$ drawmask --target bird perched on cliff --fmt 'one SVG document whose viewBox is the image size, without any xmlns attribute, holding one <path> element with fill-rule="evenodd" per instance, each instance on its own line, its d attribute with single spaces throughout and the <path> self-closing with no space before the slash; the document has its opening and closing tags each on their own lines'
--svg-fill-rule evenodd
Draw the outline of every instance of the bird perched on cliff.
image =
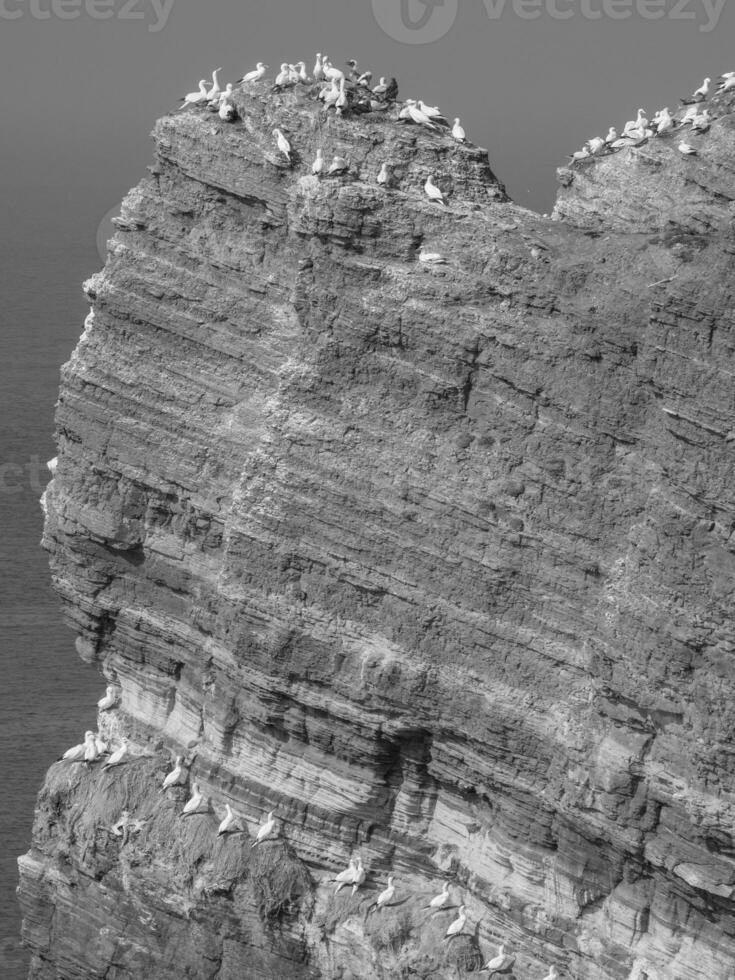
<svg viewBox="0 0 735 980">
<path fill-rule="evenodd" d="M 220 120 L 231 123 L 236 121 L 238 117 L 237 111 L 233 103 L 226 99 L 221 102 L 218 113 Z"/>
<path fill-rule="evenodd" d="M 84 741 L 70 748 L 64 752 L 58 761 L 77 762 L 84 761 L 86 748 L 88 739 L 94 737 L 93 731 L 86 731 L 84 737 Z"/>
<path fill-rule="evenodd" d="M 656 132 L 657 136 L 661 136 L 668 132 L 673 131 L 676 125 L 674 121 L 667 106 L 658 115 L 655 121 L 656 127 Z"/>
<path fill-rule="evenodd" d="M 690 120 L 691 124 L 691 128 L 693 132 L 706 132 L 710 127 L 712 120 L 709 111 L 705 109 L 703 112 L 698 114 Z"/>
<path fill-rule="evenodd" d="M 205 79 L 201 79 L 199 82 L 199 91 L 188 93 L 182 100 L 182 105 L 178 108 L 182 109 L 189 105 L 194 105 L 206 102 L 208 97 L 207 87 L 207 83 Z"/>
<path fill-rule="evenodd" d="M 457 918 L 451 922 L 445 934 L 445 939 L 449 939 L 460 934 L 464 927 L 467 920 L 466 911 L 466 906 L 462 905 L 459 909 Z"/>
<path fill-rule="evenodd" d="M 355 859 L 351 858 L 346 869 L 336 875 L 333 880 L 337 882 L 337 887 L 335 890 L 335 895 L 345 884 L 351 884 L 354 877 L 357 866 L 357 863 Z"/>
<path fill-rule="evenodd" d="M 626 123 L 623 131 L 623 135 L 626 135 L 631 132 L 644 132 L 648 125 L 648 121 L 645 108 L 639 108 L 636 120 L 631 120 Z"/>
<path fill-rule="evenodd" d="M 311 171 L 313 175 L 320 175 L 322 172 L 324 167 L 323 152 L 321 148 L 317 148 L 316 152 L 316 156 L 312 164 Z"/>
<path fill-rule="evenodd" d="M 379 82 L 372 89 L 373 94 L 377 96 L 384 96 L 388 89 L 388 85 L 386 81 L 385 77 L 380 77 Z"/>
<path fill-rule="evenodd" d="M 429 106 L 421 100 L 418 100 L 417 105 L 418 110 L 430 119 L 432 123 L 437 123 L 448 127 L 449 125 L 444 115 L 438 106 Z"/>
<path fill-rule="evenodd" d="M 349 169 L 349 161 L 342 157 L 335 154 L 328 170 L 328 175 L 338 175 L 347 172 Z"/>
<path fill-rule="evenodd" d="M 108 685 L 104 696 L 98 700 L 97 705 L 98 709 L 103 711 L 112 709 L 116 705 L 117 701 L 116 689 L 114 685 Z"/>
<path fill-rule="evenodd" d="M 723 81 L 718 90 L 718 94 L 723 94 L 735 88 L 735 73 L 729 73 L 725 76 L 723 76 Z"/>
<path fill-rule="evenodd" d="M 183 816 L 195 813 L 208 802 L 204 796 L 198 783 L 193 783 L 191 795 L 184 805 L 180 815 Z"/>
<path fill-rule="evenodd" d="M 240 820 L 233 811 L 229 803 L 225 803 L 225 809 L 226 813 L 225 817 L 221 822 L 218 828 L 217 836 L 223 836 L 228 834 L 244 832 L 244 828 Z"/>
<path fill-rule="evenodd" d="M 457 142 L 464 143 L 466 140 L 466 133 L 460 122 L 460 117 L 456 117 L 454 120 L 452 130 L 452 136 Z"/>
<path fill-rule="evenodd" d="M 327 80 L 333 80 L 339 82 L 345 80 L 345 75 L 343 71 L 334 67 L 328 59 L 323 60 L 323 69 L 324 75 Z"/>
<path fill-rule="evenodd" d="M 711 78 L 707 77 L 700 88 L 696 90 L 690 98 L 679 100 L 684 105 L 690 105 L 704 101 L 709 95 L 710 92 Z"/>
<path fill-rule="evenodd" d="M 274 811 L 269 811 L 266 820 L 260 827 L 257 833 L 255 841 L 252 841 L 251 848 L 267 840 L 278 836 L 277 820 L 274 816 Z"/>
<path fill-rule="evenodd" d="M 432 899 L 424 909 L 429 909 L 433 911 L 438 911 L 446 907 L 450 900 L 449 882 L 445 881 L 441 892 Z"/>
<path fill-rule="evenodd" d="M 212 72 L 212 84 L 206 95 L 207 101 L 211 101 L 219 96 L 221 89 L 218 77 L 218 73 L 222 71 L 221 67 Z"/>
<path fill-rule="evenodd" d="M 53 457 L 51 460 L 47 461 L 46 465 L 53 478 L 56 472 L 58 463 L 58 457 Z"/>
<path fill-rule="evenodd" d="M 298 82 L 302 84 L 308 84 L 310 80 L 306 70 L 306 65 L 304 61 L 300 61 L 294 66 L 297 72 Z"/>
<path fill-rule="evenodd" d="M 102 768 L 104 771 L 108 769 L 122 764 L 128 761 L 130 757 L 129 744 L 129 740 L 127 737 L 123 737 L 119 748 L 114 752 L 110 756 Z"/>
<path fill-rule="evenodd" d="M 379 894 L 373 907 L 375 910 L 379 910 L 388 905 L 389 905 L 395 895 L 394 876 L 390 875 L 388 878 L 387 887 Z"/>
<path fill-rule="evenodd" d="M 552 965 L 547 975 L 542 980 L 558 980 L 559 974 L 557 968 L 553 965 Z"/>
<path fill-rule="evenodd" d="M 438 252 L 431 252 L 423 248 L 419 251 L 419 261 L 426 264 L 434 265 L 447 264 L 447 260 Z"/>
<path fill-rule="evenodd" d="M 185 768 L 182 764 L 182 756 L 177 755 L 175 759 L 175 764 L 173 769 L 165 777 L 162 784 L 162 791 L 173 786 L 180 785 L 186 782 L 187 776 Z"/>
<path fill-rule="evenodd" d="M 317 53 L 316 56 L 314 68 L 312 72 L 313 81 L 318 82 L 324 80 L 324 73 L 322 63 L 322 57 L 321 53 Z"/>
<path fill-rule="evenodd" d="M 598 136 L 588 141 L 589 150 L 592 155 L 596 155 L 602 152 L 606 147 L 606 141 Z"/>
<path fill-rule="evenodd" d="M 258 81 L 263 78 L 268 65 L 261 62 L 257 62 L 256 68 L 245 74 L 242 78 L 237 81 L 237 84 L 246 83 L 250 83 Z"/>
<path fill-rule="evenodd" d="M 429 175 L 424 185 L 424 189 L 426 194 L 431 200 L 436 202 L 445 207 L 445 205 L 443 192 L 433 183 L 432 175 Z"/>
<path fill-rule="evenodd" d="M 487 970 L 492 975 L 509 971 L 515 961 L 515 956 L 506 953 L 506 946 L 500 945 L 496 956 L 489 960 L 482 969 L 482 971 Z"/>
<path fill-rule="evenodd" d="M 366 870 L 363 865 L 362 859 L 358 856 L 357 864 L 352 883 L 352 890 L 351 895 L 354 895 L 359 887 L 365 882 L 366 876 Z"/>
<path fill-rule="evenodd" d="M 291 163 L 291 146 L 289 142 L 283 134 L 280 129 L 277 128 L 273 130 L 273 134 L 276 138 L 278 148 L 286 157 L 289 163 Z"/>
<path fill-rule="evenodd" d="M 88 737 L 85 733 L 85 746 L 84 761 L 87 766 L 89 766 L 100 758 L 101 754 L 95 733 L 91 733 Z"/>
<path fill-rule="evenodd" d="M 433 120 L 424 111 L 420 109 L 418 104 L 413 100 L 407 100 L 404 108 L 407 113 L 407 117 L 416 123 L 424 126 L 429 129 L 436 130 Z"/>
<path fill-rule="evenodd" d="M 108 753 L 108 746 L 105 740 L 101 737 L 99 733 L 96 733 L 94 737 L 95 741 L 95 745 L 97 750 L 98 756 L 101 756 Z"/>
<path fill-rule="evenodd" d="M 274 88 L 278 89 L 289 85 L 290 72 L 288 63 L 282 63 L 279 72 L 276 77 L 274 83 Z"/>
<path fill-rule="evenodd" d="M 678 149 L 681 154 L 687 156 L 692 156 L 698 154 L 698 150 L 685 141 L 681 141 L 678 146 Z"/>
<path fill-rule="evenodd" d="M 569 158 L 572 165 L 576 162 L 580 162 L 584 160 L 590 159 L 592 155 L 586 145 L 581 149 L 583 150 L 575 151 Z"/>
<path fill-rule="evenodd" d="M 609 131 L 605 139 L 606 145 L 612 145 L 618 138 L 618 133 L 615 127 L 610 127 Z"/>
<path fill-rule="evenodd" d="M 380 185 L 387 185 L 389 181 L 388 163 L 383 162 L 381 166 L 380 170 L 376 178 L 376 182 Z"/>
</svg>

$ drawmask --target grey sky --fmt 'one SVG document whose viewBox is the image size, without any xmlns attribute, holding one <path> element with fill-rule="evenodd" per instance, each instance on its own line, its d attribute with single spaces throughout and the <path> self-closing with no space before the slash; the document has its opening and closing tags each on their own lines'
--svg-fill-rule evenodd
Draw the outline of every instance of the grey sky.
<svg viewBox="0 0 735 980">
<path fill-rule="evenodd" d="M 402 95 L 440 104 L 449 116 L 460 115 L 470 138 L 488 148 L 492 165 L 518 203 L 548 211 L 555 192 L 555 168 L 586 139 L 632 117 L 640 105 L 652 111 L 690 93 L 707 76 L 735 69 L 732 47 L 735 2 L 722 0 L 446 0 L 433 17 L 450 17 L 459 3 L 451 29 L 434 43 L 406 44 L 393 39 L 379 26 L 372 5 L 395 18 L 401 0 L 43 0 L 0 0 L 0 100 L 3 122 L 2 187 L 6 191 L 39 183 L 88 193 L 104 202 L 103 213 L 142 175 L 150 157 L 149 133 L 156 117 L 176 105 L 178 97 L 195 87 L 198 79 L 222 64 L 225 79 L 233 80 L 260 59 L 272 65 L 303 58 L 312 67 L 315 50 L 327 51 L 336 65 L 353 56 L 377 74 L 397 74 Z M 405 0 L 410 17 L 424 11 L 421 0 Z"/>
</svg>

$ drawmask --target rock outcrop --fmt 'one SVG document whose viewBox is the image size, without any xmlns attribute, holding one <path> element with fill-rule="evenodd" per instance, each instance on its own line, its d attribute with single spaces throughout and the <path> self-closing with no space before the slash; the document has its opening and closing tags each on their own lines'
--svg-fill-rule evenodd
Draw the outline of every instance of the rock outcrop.
<svg viewBox="0 0 735 980">
<path fill-rule="evenodd" d="M 20 860 L 25 940 L 33 951 L 32 979 L 445 978 L 476 972 L 503 941 L 516 958 L 507 976 L 539 979 L 555 964 L 561 976 L 604 980 L 727 977 L 735 971 L 734 585 L 735 565 L 734 399 L 735 115 L 728 100 L 712 102 L 715 120 L 697 158 L 685 159 L 666 138 L 561 172 L 562 190 L 551 220 L 513 205 L 492 173 L 484 150 L 382 115 L 328 120 L 305 90 L 271 95 L 265 83 L 235 100 L 241 120 L 231 126 L 206 112 L 189 111 L 159 120 L 152 173 L 125 198 L 106 268 L 85 285 L 93 308 L 63 376 L 57 414 L 59 464 L 48 494 L 44 545 L 82 656 L 98 660 L 121 700 L 99 720 L 108 739 L 130 735 L 134 759 L 115 769 L 57 763 L 41 791 L 31 851 Z M 181 754 L 214 808 L 181 818 L 188 787 L 159 788 L 174 754 Z M 442 938 L 457 909 L 431 914 L 424 908 L 446 880 L 469 917 L 459 938 Z M 346 176 L 314 178 L 310 165 L 318 146 L 350 160 Z M 359 854 L 369 872 L 363 888 L 335 893 L 334 875 Z M 244 832 L 217 838 L 225 801 L 244 819 Z M 275 809 L 280 836 L 251 848 L 262 816 Z M 397 880 L 393 906 L 369 911 L 390 872 Z M 447 208 L 430 201 L 421 188 L 430 173 L 447 195 Z M 295 151 L 290 167 L 270 133 L 278 125 Z M 381 188 L 374 177 L 387 159 L 394 185 Z"/>
</svg>

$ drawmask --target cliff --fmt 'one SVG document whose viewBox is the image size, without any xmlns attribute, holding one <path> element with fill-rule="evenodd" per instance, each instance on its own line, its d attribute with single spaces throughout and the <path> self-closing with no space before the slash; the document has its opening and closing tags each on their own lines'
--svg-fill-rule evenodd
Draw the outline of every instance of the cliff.
<svg viewBox="0 0 735 980">
<path fill-rule="evenodd" d="M 545 219 L 509 201 L 481 149 L 382 115 L 329 120 L 305 91 L 270 94 L 266 84 L 234 98 L 241 120 L 230 126 L 205 111 L 176 113 L 157 122 L 152 172 L 125 198 L 105 269 L 85 285 L 93 309 L 62 379 L 57 415 L 58 469 L 48 492 L 44 545 L 82 656 L 95 659 L 121 695 L 117 707 L 99 715 L 105 737 L 130 736 L 134 758 L 115 769 L 56 763 L 41 790 L 31 851 L 20 860 L 25 941 L 33 951 L 32 979 L 437 978 L 474 973 L 502 941 L 516 957 L 509 977 L 540 979 L 553 964 L 562 977 L 601 980 L 725 977 L 735 971 L 734 575 L 735 571 L 734 396 L 735 115 L 728 99 L 712 101 L 714 122 L 696 158 L 683 158 L 666 138 L 564 171 L 555 215 Z M 208 812 L 180 817 L 189 787 L 159 788 L 177 753 L 214 804 Z M 430 914 L 424 908 L 446 880 L 469 917 L 459 938 L 442 939 L 457 910 Z M 318 179 L 309 170 L 318 146 L 350 159 L 349 174 Z M 369 872 L 363 888 L 335 893 L 333 877 L 359 854 Z M 257 825 L 274 808 L 281 836 L 252 849 Z M 216 837 L 226 802 L 245 820 L 245 833 Z M 368 911 L 391 872 L 397 880 L 393 907 Z M 447 195 L 447 208 L 429 201 L 421 187 L 431 173 Z M 278 125 L 294 150 L 290 167 L 271 135 Z M 380 188 L 374 178 L 385 159 L 393 165 L 393 186 Z M 445 262 L 420 261 L 421 249 L 441 254 Z"/>
</svg>

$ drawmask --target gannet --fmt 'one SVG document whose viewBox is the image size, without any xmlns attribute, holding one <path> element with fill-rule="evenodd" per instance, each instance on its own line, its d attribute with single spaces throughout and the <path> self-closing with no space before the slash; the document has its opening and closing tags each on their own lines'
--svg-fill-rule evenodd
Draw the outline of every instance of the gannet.
<svg viewBox="0 0 735 980">
<path fill-rule="evenodd" d="M 357 78 L 356 84 L 361 87 L 369 88 L 372 77 L 372 71 L 366 71 Z"/>
<path fill-rule="evenodd" d="M 347 104 L 347 95 L 344 87 L 342 87 L 336 100 L 335 105 L 338 110 L 342 110 Z"/>
<path fill-rule="evenodd" d="M 226 816 L 219 825 L 218 832 L 218 836 L 222 836 L 230 833 L 243 832 L 243 827 L 239 819 L 234 813 L 229 803 L 225 803 Z"/>
<path fill-rule="evenodd" d="M 394 876 L 390 875 L 388 879 L 387 887 L 379 894 L 375 904 L 376 909 L 380 909 L 389 904 L 395 895 Z"/>
<path fill-rule="evenodd" d="M 442 891 L 431 900 L 428 905 L 424 907 L 426 909 L 439 910 L 445 907 L 448 903 L 450 898 L 449 883 L 445 881 L 443 885 Z"/>
<path fill-rule="evenodd" d="M 193 783 L 191 796 L 190 797 L 185 804 L 181 812 L 181 816 L 193 813 L 201 806 L 204 801 L 204 797 L 198 783 Z"/>
<path fill-rule="evenodd" d="M 504 944 L 498 947 L 498 954 L 487 963 L 482 969 L 490 971 L 491 976 L 495 973 L 509 970 L 515 960 L 515 956 L 506 953 Z"/>
<path fill-rule="evenodd" d="M 54 476 L 56 472 L 58 463 L 58 457 L 55 457 L 48 461 L 47 461 L 46 465 L 52 476 Z"/>
<path fill-rule="evenodd" d="M 328 172 L 329 176 L 346 172 L 349 168 L 349 161 L 342 157 L 335 154 L 329 168 Z"/>
<path fill-rule="evenodd" d="M 588 159 L 592 156 L 588 148 L 585 146 L 582 150 L 576 151 L 571 155 L 570 159 L 572 163 Z"/>
<path fill-rule="evenodd" d="M 701 114 L 699 114 L 691 120 L 691 125 L 692 131 L 706 132 L 709 128 L 711 124 L 711 118 L 708 110 L 705 109 Z"/>
<path fill-rule="evenodd" d="M 314 68 L 312 73 L 314 81 L 316 82 L 320 81 L 324 78 L 324 74 L 322 64 L 322 57 L 321 53 L 317 53 Z"/>
<path fill-rule="evenodd" d="M 240 79 L 238 83 L 248 83 L 258 81 L 263 77 L 268 66 L 262 62 L 258 62 L 255 69 L 247 73 Z"/>
<path fill-rule="evenodd" d="M 734 75 L 727 78 L 723 83 L 718 90 L 718 94 L 722 94 L 731 90 L 735 88 L 735 75 Z"/>
<path fill-rule="evenodd" d="M 419 111 L 424 113 L 432 122 L 441 122 L 444 124 L 448 125 L 444 116 L 444 115 L 438 106 L 431 107 L 425 104 L 422 100 L 418 100 L 417 107 Z"/>
<path fill-rule="evenodd" d="M 424 189 L 427 196 L 432 200 L 444 205 L 444 196 L 441 190 L 433 183 L 432 176 L 429 175 L 424 185 Z"/>
<path fill-rule="evenodd" d="M 107 744 L 101 737 L 98 732 L 94 737 L 95 741 L 95 745 L 97 750 L 98 756 L 108 753 L 108 748 Z"/>
<path fill-rule="evenodd" d="M 320 96 L 324 102 L 327 108 L 336 104 L 344 92 L 344 81 L 338 84 L 335 80 L 331 80 L 331 87 L 325 88 L 323 92 Z"/>
<path fill-rule="evenodd" d="M 413 100 L 408 100 L 407 105 L 409 117 L 416 123 L 427 126 L 429 128 L 436 129 L 436 128 L 430 117 L 422 110 L 418 106 Z"/>
<path fill-rule="evenodd" d="M 366 871 L 362 863 L 362 859 L 358 857 L 356 870 L 355 871 L 352 882 L 352 890 L 351 894 L 354 895 L 359 887 L 364 883 L 366 876 Z"/>
<path fill-rule="evenodd" d="M 684 155 L 697 155 L 698 151 L 693 147 L 685 141 L 681 141 L 678 147 L 678 151 Z"/>
<path fill-rule="evenodd" d="M 280 130 L 277 128 L 273 130 L 273 134 L 276 138 L 278 148 L 286 157 L 290 165 L 291 162 L 291 156 L 290 158 L 291 147 L 289 142 Z"/>
<path fill-rule="evenodd" d="M 387 111 L 390 107 L 388 103 L 378 100 L 373 99 L 369 100 L 370 111 L 379 112 Z"/>
<path fill-rule="evenodd" d="M 383 185 L 387 184 L 389 180 L 388 165 L 386 162 L 383 162 L 380 170 L 376 178 L 376 180 L 379 185 Z"/>
<path fill-rule="evenodd" d="M 64 752 L 59 761 L 66 761 L 75 762 L 84 760 L 87 742 L 90 737 L 94 737 L 94 733 L 91 731 L 86 731 L 84 737 L 84 741 L 70 748 Z"/>
<path fill-rule="evenodd" d="M 108 685 L 104 696 L 96 703 L 99 710 L 108 710 L 114 707 L 117 701 L 115 685 Z"/>
<path fill-rule="evenodd" d="M 459 117 L 455 117 L 452 129 L 452 134 L 453 138 L 459 142 L 465 142 L 466 138 L 466 134 L 464 129 L 461 125 Z"/>
<path fill-rule="evenodd" d="M 596 155 L 606 148 L 606 141 L 600 137 L 596 137 L 588 141 L 589 150 L 592 155 Z"/>
<path fill-rule="evenodd" d="M 681 99 L 680 102 L 685 105 L 696 103 L 703 101 L 708 97 L 710 90 L 711 78 L 706 77 L 701 87 L 694 92 L 692 97 L 687 99 Z"/>
<path fill-rule="evenodd" d="M 220 67 L 212 72 L 212 85 L 208 92 L 206 97 L 208 101 L 210 101 L 218 96 L 221 91 L 218 78 L 218 73 L 223 69 Z"/>
<path fill-rule="evenodd" d="M 610 145 L 615 142 L 618 138 L 618 134 L 615 127 L 611 127 L 605 139 L 606 144 Z"/>
<path fill-rule="evenodd" d="M 373 87 L 372 92 L 377 96 L 383 95 L 387 92 L 388 86 L 385 77 L 380 77 L 379 83 Z"/>
<path fill-rule="evenodd" d="M 182 765 L 182 756 L 176 756 L 174 768 L 165 777 L 162 784 L 162 789 L 164 790 L 172 786 L 177 785 L 186 781 L 186 774 L 183 766 Z"/>
<path fill-rule="evenodd" d="M 340 82 L 345 78 L 344 72 L 332 66 L 331 63 L 328 61 L 323 64 L 324 75 L 328 79 Z"/>
<path fill-rule="evenodd" d="M 668 108 L 664 108 L 658 116 L 656 127 L 656 133 L 660 136 L 667 132 L 672 131 L 675 127 L 675 122 L 671 116 Z"/>
<path fill-rule="evenodd" d="M 298 72 L 298 81 L 306 85 L 310 80 L 306 71 L 306 65 L 304 61 L 298 61 L 295 66 Z"/>
<path fill-rule="evenodd" d="M 322 173 L 324 165 L 323 154 L 321 147 L 316 149 L 316 156 L 312 164 L 311 172 L 315 175 L 318 175 Z"/>
<path fill-rule="evenodd" d="M 233 103 L 225 99 L 221 104 L 218 112 L 220 119 L 226 122 L 234 122 L 237 118 L 237 111 Z"/>
<path fill-rule="evenodd" d="M 260 827 L 257 833 L 255 841 L 252 842 L 251 847 L 255 847 L 257 844 L 261 843 L 272 836 L 277 836 L 277 822 L 274 816 L 274 811 L 269 811 L 265 822 Z"/>
<path fill-rule="evenodd" d="M 206 101 L 208 97 L 207 88 L 207 83 L 205 79 L 201 79 L 199 82 L 199 92 L 190 92 L 183 98 L 181 108 L 185 108 L 187 105 L 198 104 Z"/>
<path fill-rule="evenodd" d="M 451 938 L 461 933 L 467 920 L 466 912 L 466 908 L 463 904 L 459 909 L 457 918 L 449 925 L 444 938 Z"/>
<path fill-rule="evenodd" d="M 619 150 L 633 145 L 632 140 L 625 138 L 620 138 L 615 141 L 610 145 L 611 149 L 615 150 Z"/>
<path fill-rule="evenodd" d="M 280 70 L 276 78 L 274 84 L 277 87 L 281 87 L 286 86 L 289 82 L 290 71 L 288 63 L 281 63 Z"/>
<path fill-rule="evenodd" d="M 85 733 L 85 747 L 84 760 L 87 765 L 90 765 L 98 759 L 100 755 L 97 745 L 96 737 L 94 733 L 90 732 L 88 736 Z"/>
<path fill-rule="evenodd" d="M 225 90 L 220 93 L 216 100 L 218 105 L 221 106 L 224 101 L 230 100 L 233 94 L 234 88 L 233 83 L 227 83 Z"/>
<path fill-rule="evenodd" d="M 335 890 L 335 895 L 344 885 L 352 883 L 357 867 L 357 863 L 355 859 L 351 858 L 346 869 L 336 875 L 334 879 L 338 884 Z"/>
<path fill-rule="evenodd" d="M 434 264 L 446 264 L 446 260 L 439 252 L 431 252 L 422 248 L 419 253 L 419 261 L 423 263 Z"/>
<path fill-rule="evenodd" d="M 553 965 L 552 965 L 547 975 L 542 980 L 558 980 L 559 974 L 557 968 Z"/>
<path fill-rule="evenodd" d="M 639 130 L 644 131 L 648 124 L 648 120 L 646 117 L 646 110 L 641 107 L 638 111 L 637 119 L 626 123 L 624 129 L 624 135 L 633 130 Z"/>
<path fill-rule="evenodd" d="M 699 115 L 699 110 L 697 105 L 691 105 L 686 111 L 679 122 L 682 126 L 691 121 Z"/>
<path fill-rule="evenodd" d="M 125 763 L 129 757 L 129 740 L 127 737 L 123 737 L 120 747 L 116 751 L 112 753 L 107 761 L 102 767 L 103 771 L 115 766 Z"/>
</svg>

